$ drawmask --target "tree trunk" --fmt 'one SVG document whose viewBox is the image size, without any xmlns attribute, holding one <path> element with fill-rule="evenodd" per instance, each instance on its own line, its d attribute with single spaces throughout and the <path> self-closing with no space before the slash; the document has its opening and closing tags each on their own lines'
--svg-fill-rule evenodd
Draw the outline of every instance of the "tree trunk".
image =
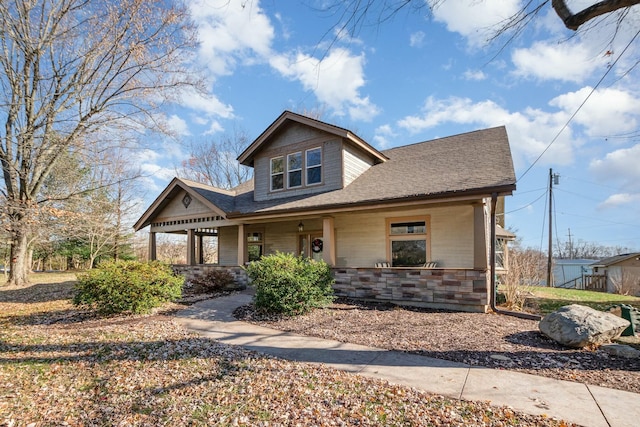
<svg viewBox="0 0 640 427">
<path fill-rule="evenodd" d="M 13 230 L 11 242 L 10 261 L 10 270 L 7 284 L 14 286 L 25 286 L 29 284 L 28 273 L 29 272 L 28 239 L 29 231 L 22 227 L 18 227 L 17 229 Z"/>
</svg>

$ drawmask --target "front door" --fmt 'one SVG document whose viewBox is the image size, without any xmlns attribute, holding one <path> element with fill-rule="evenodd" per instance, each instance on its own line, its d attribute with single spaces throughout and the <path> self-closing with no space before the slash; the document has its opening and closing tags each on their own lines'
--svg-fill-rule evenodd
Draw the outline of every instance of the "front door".
<svg viewBox="0 0 640 427">
<path fill-rule="evenodd" d="M 312 233 L 308 234 L 299 234 L 299 242 L 298 253 L 306 257 L 319 261 L 323 259 L 323 239 L 322 234 L 316 233 Z"/>
</svg>

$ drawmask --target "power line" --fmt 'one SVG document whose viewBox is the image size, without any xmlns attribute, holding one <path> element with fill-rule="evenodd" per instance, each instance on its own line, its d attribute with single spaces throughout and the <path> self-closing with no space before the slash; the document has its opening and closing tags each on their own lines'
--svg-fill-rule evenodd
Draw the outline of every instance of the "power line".
<svg viewBox="0 0 640 427">
<path fill-rule="evenodd" d="M 535 160 L 516 181 L 517 182 L 521 180 L 533 167 L 556 141 L 561 134 L 568 126 L 582 108 L 600 85 L 631 45 L 640 34 L 640 29 L 633 37 L 613 63 L 609 66 L 604 74 L 579 106 L 567 121 L 556 134 L 551 141 L 542 152 Z"/>
</svg>

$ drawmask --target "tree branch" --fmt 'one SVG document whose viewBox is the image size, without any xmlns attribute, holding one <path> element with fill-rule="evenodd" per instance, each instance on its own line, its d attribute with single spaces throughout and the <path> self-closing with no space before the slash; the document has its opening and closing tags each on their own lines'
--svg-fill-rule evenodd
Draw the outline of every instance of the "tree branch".
<svg viewBox="0 0 640 427">
<path fill-rule="evenodd" d="M 573 14 L 568 7 L 565 0 L 552 0 L 552 6 L 567 28 L 576 31 L 581 25 L 594 18 L 617 10 L 635 5 L 640 4 L 640 0 L 605 0 L 590 6 L 577 13 Z"/>
</svg>

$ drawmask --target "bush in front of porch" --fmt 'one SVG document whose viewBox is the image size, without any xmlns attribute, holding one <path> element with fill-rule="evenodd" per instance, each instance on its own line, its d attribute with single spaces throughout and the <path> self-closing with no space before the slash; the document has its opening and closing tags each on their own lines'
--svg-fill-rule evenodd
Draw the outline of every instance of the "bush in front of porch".
<svg viewBox="0 0 640 427">
<path fill-rule="evenodd" d="M 272 255 L 262 257 L 259 261 L 251 262 L 246 270 L 256 290 L 254 301 L 257 310 L 273 314 L 280 314 L 289 316 L 307 313 L 313 308 L 320 307 L 330 304 L 334 298 L 332 285 L 334 281 L 330 268 L 325 262 L 313 260 L 291 254 L 278 252 Z"/>
<path fill-rule="evenodd" d="M 127 312 L 136 314 L 147 313 L 165 303 L 180 298 L 185 277 L 175 275 L 170 266 L 157 261 L 148 262 L 128 261 L 119 260 L 100 263 L 98 267 L 78 276 L 78 281 L 76 285 L 73 300 L 74 305 L 95 308 L 100 314 L 109 315 Z"/>
</svg>

